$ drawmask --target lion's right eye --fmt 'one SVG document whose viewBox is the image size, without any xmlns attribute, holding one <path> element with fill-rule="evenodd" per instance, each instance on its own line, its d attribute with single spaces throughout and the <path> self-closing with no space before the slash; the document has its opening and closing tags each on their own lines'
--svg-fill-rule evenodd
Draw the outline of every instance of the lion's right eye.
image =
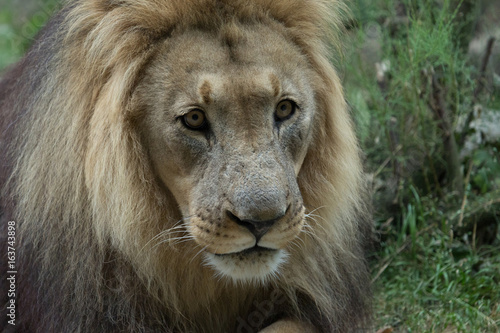
<svg viewBox="0 0 500 333">
<path fill-rule="evenodd" d="M 198 109 L 193 109 L 182 117 L 182 118 L 184 125 L 190 129 L 196 130 L 200 130 L 206 127 L 207 123 L 205 114 L 202 110 Z"/>
<path fill-rule="evenodd" d="M 287 99 L 280 101 L 277 106 L 275 112 L 275 117 L 276 121 L 281 122 L 282 122 L 292 117 L 295 112 L 297 105 L 292 101 Z"/>
</svg>

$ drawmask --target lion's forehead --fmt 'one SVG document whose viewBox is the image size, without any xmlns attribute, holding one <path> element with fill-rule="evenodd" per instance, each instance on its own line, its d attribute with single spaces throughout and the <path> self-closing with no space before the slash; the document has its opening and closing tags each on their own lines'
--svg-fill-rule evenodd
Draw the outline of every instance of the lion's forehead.
<svg viewBox="0 0 500 333">
<path fill-rule="evenodd" d="M 255 26 L 239 26 L 241 33 L 244 37 L 228 44 L 225 35 L 196 30 L 187 31 L 176 36 L 175 41 L 167 43 L 164 48 L 166 65 L 169 69 L 170 74 L 181 80 L 189 78 L 197 80 L 198 88 L 202 87 L 207 80 L 210 84 L 210 92 L 223 94 L 238 87 L 245 90 L 254 89 L 254 93 L 264 92 L 276 95 L 281 92 L 279 89 L 285 77 L 292 81 L 300 79 L 309 70 L 309 63 L 298 47 L 279 32 L 270 27 L 263 24 Z"/>
<path fill-rule="evenodd" d="M 286 79 L 281 78 L 276 69 L 271 67 L 243 68 L 242 66 L 236 75 L 230 72 L 204 73 L 200 75 L 197 80 L 197 87 L 196 91 L 200 103 L 209 104 L 213 102 L 231 98 L 246 99 L 251 96 L 254 99 L 271 100 L 279 96 L 282 92 L 285 85 L 289 90 L 293 89 Z"/>
</svg>

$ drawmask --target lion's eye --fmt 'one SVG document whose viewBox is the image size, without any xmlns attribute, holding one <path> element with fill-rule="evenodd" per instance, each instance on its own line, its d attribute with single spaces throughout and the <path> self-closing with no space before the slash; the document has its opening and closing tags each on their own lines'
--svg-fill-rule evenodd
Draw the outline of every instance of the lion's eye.
<svg viewBox="0 0 500 333">
<path fill-rule="evenodd" d="M 291 117 L 294 113 L 296 108 L 296 104 L 293 101 L 289 100 L 284 100 L 277 104 L 275 113 L 275 117 L 277 121 L 283 121 Z"/>
<path fill-rule="evenodd" d="M 204 128 L 206 125 L 206 119 L 205 115 L 203 111 L 199 109 L 194 109 L 189 112 L 183 116 L 183 121 L 185 125 L 189 128 L 194 130 L 198 130 Z"/>
</svg>

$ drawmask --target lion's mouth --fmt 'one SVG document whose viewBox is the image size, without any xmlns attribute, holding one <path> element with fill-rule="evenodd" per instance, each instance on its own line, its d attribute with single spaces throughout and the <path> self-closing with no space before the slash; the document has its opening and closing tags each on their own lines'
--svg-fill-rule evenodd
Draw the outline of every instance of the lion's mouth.
<svg viewBox="0 0 500 333">
<path fill-rule="evenodd" d="M 256 245 L 254 246 L 241 251 L 228 253 L 216 254 L 215 255 L 219 257 L 232 256 L 248 256 L 255 255 L 260 256 L 270 254 L 279 250 L 259 246 L 257 245 Z"/>
<path fill-rule="evenodd" d="M 266 283 L 270 279 L 277 276 L 281 266 L 287 261 L 288 253 L 284 250 L 267 248 L 256 245 L 241 251 L 222 254 L 216 254 L 209 252 L 205 252 L 205 264 L 215 270 L 217 276 L 223 276 L 234 281 L 242 281 Z"/>
</svg>

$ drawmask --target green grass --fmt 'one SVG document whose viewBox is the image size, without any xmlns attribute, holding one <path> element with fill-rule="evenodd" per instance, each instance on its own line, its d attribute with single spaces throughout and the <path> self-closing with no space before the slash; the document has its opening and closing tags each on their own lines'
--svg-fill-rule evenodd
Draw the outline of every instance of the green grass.
<svg viewBox="0 0 500 333">
<path fill-rule="evenodd" d="M 439 0 L 400 1 L 401 7 L 394 0 L 356 1 L 354 11 L 359 28 L 350 32 L 353 46 L 348 52 L 345 74 L 346 93 L 353 110 L 360 138 L 365 151 L 367 168 L 374 178 L 374 198 L 376 210 L 376 224 L 381 240 L 372 268 L 375 288 L 375 328 L 390 326 L 397 332 L 499 332 L 500 328 L 500 240 L 495 228 L 500 222 L 500 190 L 499 143 L 484 142 L 470 154 L 459 160 L 463 187 L 461 192 L 450 186 L 443 131 L 430 103 L 433 92 L 432 77 L 436 78 L 443 89 L 443 103 L 448 110 L 452 128 L 456 128 L 460 120 L 466 118 L 474 107 L 499 108 L 495 96 L 499 88 L 492 87 L 475 96 L 479 69 L 470 64 L 459 41 L 469 37 L 466 27 L 478 19 L 474 9 L 458 19 L 457 1 Z M 376 63 L 389 65 L 382 85 L 376 81 Z M 463 147 L 462 132 L 453 132 L 459 151 Z M 485 215 L 491 219 L 485 230 L 481 230 Z M 472 230 L 464 230 L 463 225 L 473 225 Z M 468 129 L 464 135 L 473 134 Z"/>
<path fill-rule="evenodd" d="M 376 321 L 379 326 L 390 325 L 399 331 L 416 332 L 443 332 L 447 329 L 451 332 L 498 332 L 500 328 L 500 266 L 500 246 L 484 246 L 477 250 L 441 231 L 438 224 L 431 222 L 439 220 L 428 215 L 426 211 L 419 213 L 419 208 L 411 204 L 403 216 L 403 228 L 399 234 L 389 238 L 381 244 L 380 260 L 374 267 L 374 276 L 376 292 Z"/>
</svg>

